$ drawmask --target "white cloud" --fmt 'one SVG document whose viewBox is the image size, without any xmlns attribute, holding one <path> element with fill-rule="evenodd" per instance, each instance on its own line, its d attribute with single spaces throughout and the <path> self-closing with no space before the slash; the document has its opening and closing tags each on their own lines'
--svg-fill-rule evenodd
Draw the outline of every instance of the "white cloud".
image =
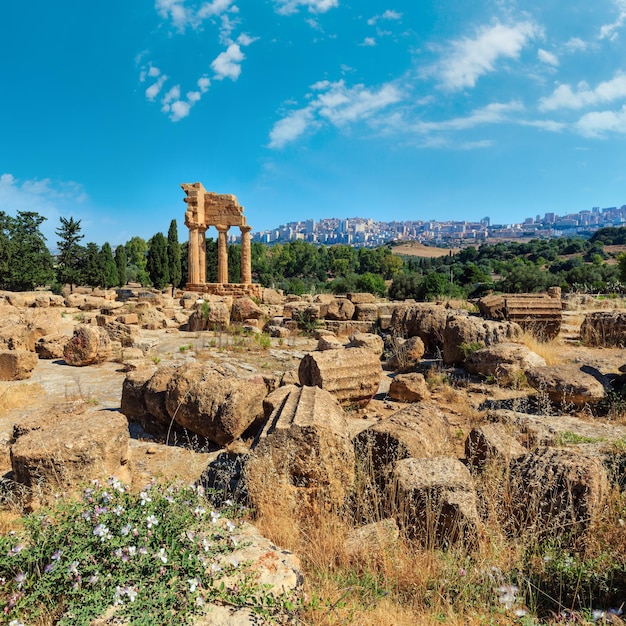
<svg viewBox="0 0 626 626">
<path fill-rule="evenodd" d="M 539 108 L 545 111 L 563 108 L 578 109 L 587 106 L 592 106 L 601 103 L 605 103 L 626 97 L 626 74 L 618 73 L 611 80 L 600 83 L 595 89 L 591 89 L 585 82 L 580 83 L 574 91 L 569 85 L 563 84 L 559 85 L 550 96 L 540 99 Z"/>
<path fill-rule="evenodd" d="M 2 173 L 0 177 L 0 210 L 14 217 L 18 211 L 35 211 L 47 220 L 39 228 L 46 238 L 51 248 L 55 248 L 57 238 L 54 231 L 59 226 L 58 221 L 60 216 L 69 217 L 70 215 L 77 219 L 81 219 L 80 213 L 86 210 L 79 205 L 84 205 L 88 198 L 81 184 L 70 181 L 61 181 L 48 178 L 24 180 L 19 180 L 9 173 Z"/>
<path fill-rule="evenodd" d="M 541 49 L 539 49 L 537 54 L 538 58 L 541 62 L 555 67 L 559 66 L 559 61 L 558 57 L 554 54 L 548 51 Z"/>
<path fill-rule="evenodd" d="M 289 15 L 298 12 L 300 7 L 306 8 L 313 13 L 323 13 L 338 6 L 338 0 L 275 0 L 277 7 L 276 12 L 283 15 Z"/>
<path fill-rule="evenodd" d="M 600 39 L 608 39 L 613 42 L 618 36 L 617 31 L 623 26 L 626 21 L 626 7 L 624 2 L 618 2 L 615 3 L 621 10 L 615 22 L 608 24 L 602 26 L 598 37 Z"/>
<path fill-rule="evenodd" d="M 236 7 L 231 7 L 234 0 L 216 0 L 202 3 L 198 8 L 185 6 L 187 0 L 155 0 L 155 6 L 157 11 L 162 18 L 170 21 L 175 28 L 180 32 L 184 32 L 187 27 L 198 28 L 205 19 L 221 15 L 230 10 L 236 12 Z"/>
<path fill-rule="evenodd" d="M 178 121 L 183 118 L 188 116 L 193 102 L 187 101 L 178 100 L 173 102 L 171 106 L 171 112 L 170 119 L 174 122 Z"/>
<path fill-rule="evenodd" d="M 205 93 L 208 89 L 210 85 L 210 80 L 208 77 L 204 76 L 197 81 L 197 84 L 200 89 L 202 93 Z"/>
<path fill-rule="evenodd" d="M 588 47 L 588 43 L 581 39 L 577 37 L 572 37 L 565 43 L 565 47 L 567 51 L 571 52 L 582 51 L 586 50 Z"/>
<path fill-rule="evenodd" d="M 496 69 L 495 64 L 501 58 L 518 59 L 522 50 L 528 41 L 538 36 L 541 31 L 536 25 L 530 22 L 522 22 L 512 26 L 508 26 L 498 23 L 492 26 L 485 26 L 478 30 L 475 38 L 466 37 L 460 40 L 451 42 L 449 51 L 441 61 L 434 66 L 426 70 L 425 75 L 433 74 L 443 88 L 450 90 L 458 90 L 468 87 L 474 87 L 479 77 Z"/>
<path fill-rule="evenodd" d="M 311 100 L 308 106 L 289 113 L 275 124 L 270 133 L 270 148 L 280 148 L 302 135 L 307 129 L 318 126 L 325 121 L 337 127 L 343 127 L 349 124 L 367 121 L 389 106 L 400 101 L 401 94 L 398 88 L 389 82 L 377 90 L 371 90 L 360 84 L 350 88 L 346 87 L 344 80 L 335 82 L 319 81 L 311 86 L 313 93 L 307 95 Z"/>
<path fill-rule="evenodd" d="M 419 122 L 413 126 L 413 130 L 423 133 L 438 131 L 456 131 L 469 129 L 479 125 L 499 123 L 509 120 L 509 113 L 522 111 L 524 109 L 523 104 L 519 101 L 515 100 L 507 103 L 492 103 L 482 108 L 472 111 L 468 116 L 455 118 L 437 122 Z"/>
<path fill-rule="evenodd" d="M 164 96 L 161 101 L 162 106 L 161 111 L 169 115 L 170 118 L 174 123 L 188 116 L 192 107 L 201 100 L 203 94 L 207 92 L 210 85 L 209 77 L 203 76 L 196 82 L 200 90 L 193 90 L 186 93 L 185 99 L 181 99 L 180 85 L 176 85 L 169 90 Z"/>
<path fill-rule="evenodd" d="M 400 20 L 403 14 L 393 10 L 386 10 L 380 15 L 376 15 L 371 18 L 367 19 L 367 24 L 371 26 L 375 25 L 377 21 L 381 19 L 388 20 Z"/>
<path fill-rule="evenodd" d="M 615 133 L 626 134 L 626 105 L 617 111 L 611 111 L 591 112 L 583 115 L 574 127 L 583 135 L 589 137 L 602 138 L 608 133 Z"/>
<path fill-rule="evenodd" d="M 145 91 L 146 98 L 151 101 L 154 101 L 160 92 L 164 84 L 167 79 L 167 75 L 161 75 L 156 82 L 149 86 Z"/>
<path fill-rule="evenodd" d="M 160 69 L 154 66 L 150 65 L 148 70 L 147 75 L 154 78 L 158 77 L 161 73 Z"/>
<path fill-rule="evenodd" d="M 376 46 L 376 42 L 375 38 L 371 37 L 366 37 L 361 44 L 358 45 L 369 47 Z"/>
<path fill-rule="evenodd" d="M 243 54 L 239 45 L 235 43 L 231 43 L 225 52 L 220 53 L 211 64 L 211 66 L 215 73 L 215 79 L 221 80 L 227 77 L 236 82 L 241 72 L 241 62 L 245 59 L 245 55 Z"/>
</svg>

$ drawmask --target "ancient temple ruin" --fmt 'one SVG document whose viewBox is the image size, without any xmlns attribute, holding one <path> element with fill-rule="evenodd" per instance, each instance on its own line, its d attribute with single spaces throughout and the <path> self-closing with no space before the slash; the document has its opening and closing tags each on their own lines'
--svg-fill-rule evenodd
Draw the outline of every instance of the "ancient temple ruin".
<svg viewBox="0 0 626 626">
<path fill-rule="evenodd" d="M 188 276 L 187 289 L 219 295 L 260 295 L 260 286 L 252 283 L 251 266 L 251 242 L 250 235 L 251 227 L 246 224 L 243 208 L 233 194 L 219 194 L 212 192 L 207 192 L 201 183 L 197 182 L 192 184 L 180 184 L 187 196 L 184 200 L 187 204 L 187 210 L 185 214 L 185 224 L 189 229 L 188 266 Z M 228 284 L 228 231 L 231 226 L 238 226 L 241 232 L 241 283 Z M 217 283 L 206 283 L 206 230 L 213 226 L 217 229 L 218 235 Z"/>
</svg>

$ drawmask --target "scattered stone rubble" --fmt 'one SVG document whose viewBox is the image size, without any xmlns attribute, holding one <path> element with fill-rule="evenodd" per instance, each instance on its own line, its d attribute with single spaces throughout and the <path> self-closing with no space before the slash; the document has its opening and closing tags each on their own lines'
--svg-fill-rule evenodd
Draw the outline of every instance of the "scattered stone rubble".
<svg viewBox="0 0 626 626">
<path fill-rule="evenodd" d="M 50 488 L 65 490 L 86 479 L 113 474 L 127 480 L 148 475 L 151 459 L 176 455 L 163 445 L 180 436 L 203 441 L 205 477 L 241 495 L 261 511 L 277 507 L 294 512 L 313 504 L 354 511 L 356 541 L 394 543 L 400 533 L 423 545 L 473 547 L 481 531 L 485 505 L 480 487 L 481 474 L 490 463 L 502 468 L 508 496 L 518 504 L 513 534 L 567 524 L 573 541 L 596 516 L 611 483 L 624 484 L 626 427 L 590 421 L 579 412 L 601 404 L 623 377 L 594 363 L 549 364 L 522 344 L 522 328 L 534 310 L 546 333 L 548 308 L 555 315 L 559 298 L 522 298 L 526 318 L 516 314 L 515 299 L 482 300 L 493 320 L 438 304 L 378 301 L 369 294 L 285 296 L 274 290 L 264 290 L 259 298 L 181 292 L 177 298 L 136 288 L 116 292 L 80 291 L 63 297 L 45 293 L 20 294 L 0 293 L 0 380 L 19 382 L 35 375 L 43 359 L 71 370 L 121 363 L 119 410 L 107 411 L 84 400 L 20 414 L 8 440 L 12 478 L 35 494 Z M 465 378 L 468 388 L 494 381 L 514 389 L 527 380 L 523 407 L 494 406 L 466 430 L 458 427 L 459 416 L 429 384 L 431 367 Z M 263 372 L 220 349 L 221 333 L 234 322 L 254 333 L 263 329 L 275 339 L 267 357 L 283 369 Z M 624 313 L 593 312 L 584 321 L 580 336 L 588 346 L 623 346 L 626 326 Z M 179 353 L 161 365 L 154 351 L 168 332 L 182 338 Z M 356 503 L 359 489 L 370 498 L 371 508 L 387 519 L 373 526 L 365 505 Z M 298 333 L 316 333 L 304 352 L 293 348 Z M 185 449 L 178 465 L 191 465 L 188 455 L 196 454 Z M 294 577 L 297 566 L 285 566 Z"/>
</svg>

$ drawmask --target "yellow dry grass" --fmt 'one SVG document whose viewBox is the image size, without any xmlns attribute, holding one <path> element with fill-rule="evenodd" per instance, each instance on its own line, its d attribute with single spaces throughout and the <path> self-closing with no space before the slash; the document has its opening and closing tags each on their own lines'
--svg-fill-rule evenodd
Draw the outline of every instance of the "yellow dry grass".
<svg viewBox="0 0 626 626">
<path fill-rule="evenodd" d="M 548 341 L 542 341 L 532 334 L 528 332 L 524 332 L 522 339 L 522 343 L 532 351 L 544 358 L 548 366 L 549 365 L 556 365 L 562 363 L 563 346 L 561 341 L 558 337 Z"/>
</svg>

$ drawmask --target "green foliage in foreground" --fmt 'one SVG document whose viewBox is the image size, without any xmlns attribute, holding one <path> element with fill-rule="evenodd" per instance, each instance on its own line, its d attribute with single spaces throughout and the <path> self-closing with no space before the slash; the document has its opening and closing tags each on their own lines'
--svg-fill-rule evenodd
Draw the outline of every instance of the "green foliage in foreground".
<svg viewBox="0 0 626 626">
<path fill-rule="evenodd" d="M 5 608 L 0 623 L 32 624 L 42 616 L 51 617 L 57 624 L 86 624 L 112 607 L 133 624 L 142 625 L 187 623 L 191 615 L 199 612 L 206 603 L 220 601 L 226 604 L 256 606 L 269 601 L 266 589 L 259 589 L 245 572 L 246 565 L 228 557 L 237 544 L 237 527 L 233 522 L 220 519 L 223 513 L 211 509 L 200 488 L 151 484 L 136 495 L 114 478 L 105 485 L 94 484 L 83 492 L 81 499 L 61 503 L 54 508 L 25 517 L 23 531 L 0 537 L 0 599 Z M 246 582 L 225 586 L 220 578 L 236 573 Z"/>
</svg>

